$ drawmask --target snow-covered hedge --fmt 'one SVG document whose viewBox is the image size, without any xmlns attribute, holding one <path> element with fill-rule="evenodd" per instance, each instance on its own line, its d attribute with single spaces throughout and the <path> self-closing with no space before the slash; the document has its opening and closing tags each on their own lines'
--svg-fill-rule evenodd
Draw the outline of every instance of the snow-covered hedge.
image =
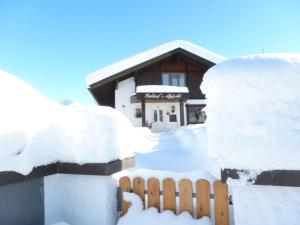
<svg viewBox="0 0 300 225">
<path fill-rule="evenodd" d="M 213 67 L 206 73 L 203 85 L 203 89 L 207 97 L 207 105 L 206 109 L 208 117 L 207 122 L 207 128 L 209 139 L 209 150 L 214 152 L 220 160 L 222 167 L 246 169 L 268 170 L 273 169 L 300 169 L 300 72 L 300 54 L 277 54 L 275 55 L 261 55 L 237 58 L 220 63 Z"/>
<path fill-rule="evenodd" d="M 121 159 L 132 156 L 135 147 L 134 142 L 136 138 L 136 132 L 126 117 L 114 109 L 107 107 L 86 107 L 75 105 L 65 106 L 51 101 L 25 82 L 13 75 L 0 70 L 0 102 L 1 106 L 0 117 L 0 171 L 16 171 L 23 174 L 27 174 L 36 166 L 43 165 L 58 161 L 64 162 L 87 163 L 93 163 L 108 162 L 117 159 Z"/>
</svg>

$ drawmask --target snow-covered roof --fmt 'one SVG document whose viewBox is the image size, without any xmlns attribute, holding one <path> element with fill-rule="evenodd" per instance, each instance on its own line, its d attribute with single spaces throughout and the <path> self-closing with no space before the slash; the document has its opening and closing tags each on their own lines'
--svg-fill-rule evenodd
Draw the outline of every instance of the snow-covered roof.
<svg viewBox="0 0 300 225">
<path fill-rule="evenodd" d="M 186 102 L 186 104 L 193 105 L 205 105 L 206 103 L 205 99 L 188 99 Z"/>
<path fill-rule="evenodd" d="M 215 53 L 197 45 L 187 41 L 180 40 L 176 40 L 164 44 L 149 50 L 143 52 L 123 60 L 110 65 L 95 71 L 88 75 L 87 75 L 86 79 L 88 86 L 105 79 L 113 75 L 121 72 L 138 65 L 142 63 L 160 56 L 164 54 L 179 48 L 189 52 L 216 64 L 225 60 L 225 58 Z"/>
<path fill-rule="evenodd" d="M 189 91 L 187 87 L 172 86 L 164 85 L 143 85 L 141 86 L 137 86 L 136 91 L 136 93 L 188 93 Z"/>
<path fill-rule="evenodd" d="M 215 154 L 219 160 L 223 168 L 248 169 L 253 169 L 257 171 L 278 169 L 295 170 L 300 170 L 300 65 L 300 54 L 264 54 L 238 58 L 226 61 L 215 66 L 208 70 L 202 84 L 202 90 L 206 93 L 207 99 L 206 111 L 208 116 L 206 122 L 209 140 L 209 151 Z"/>
</svg>

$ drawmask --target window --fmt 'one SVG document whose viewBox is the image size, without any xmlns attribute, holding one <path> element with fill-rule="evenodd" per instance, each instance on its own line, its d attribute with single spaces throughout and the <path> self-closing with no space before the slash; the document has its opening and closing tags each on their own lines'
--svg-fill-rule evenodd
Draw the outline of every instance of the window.
<svg viewBox="0 0 300 225">
<path fill-rule="evenodd" d="M 169 121 L 172 122 L 177 122 L 177 119 L 176 114 L 172 114 L 170 115 L 169 116 Z"/>
<path fill-rule="evenodd" d="M 158 120 L 158 118 L 160 122 L 163 122 L 163 110 L 154 110 L 154 122 L 157 122 Z M 158 117 L 159 115 L 159 118 Z"/>
<path fill-rule="evenodd" d="M 185 85 L 185 73 L 169 72 L 164 72 L 162 75 L 162 83 L 163 85 L 178 86 L 184 87 Z"/>
<path fill-rule="evenodd" d="M 154 110 L 154 122 L 157 122 L 157 110 Z"/>
<path fill-rule="evenodd" d="M 141 108 L 136 108 L 135 115 L 136 118 L 141 118 L 142 116 L 142 112 Z"/>
<path fill-rule="evenodd" d="M 163 122 L 163 111 L 161 110 L 159 110 L 159 114 L 160 122 Z"/>
<path fill-rule="evenodd" d="M 169 75 L 165 73 L 163 74 L 162 75 L 162 84 L 165 85 L 169 85 Z"/>
<path fill-rule="evenodd" d="M 206 115 L 204 111 L 202 111 L 202 108 L 204 107 L 198 106 L 190 106 L 186 109 L 188 109 L 187 114 L 188 112 L 188 122 L 189 124 L 200 123 L 204 123 L 206 119 Z"/>
</svg>

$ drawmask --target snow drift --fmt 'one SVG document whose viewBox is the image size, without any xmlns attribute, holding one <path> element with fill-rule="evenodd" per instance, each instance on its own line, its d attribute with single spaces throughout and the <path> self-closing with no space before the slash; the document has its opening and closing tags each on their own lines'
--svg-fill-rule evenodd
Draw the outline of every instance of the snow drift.
<svg viewBox="0 0 300 225">
<path fill-rule="evenodd" d="M 136 194 L 124 192 L 124 199 L 131 202 L 132 204 L 128 211 L 126 215 L 120 218 L 118 225 L 141 225 L 139 224 L 148 225 L 154 225 L 152 224 L 159 225 L 159 224 L 166 225 L 211 225 L 211 221 L 208 217 L 204 217 L 200 219 L 194 219 L 188 212 L 184 212 L 179 215 L 175 215 L 172 211 L 167 210 L 160 213 L 159 214 L 157 208 L 151 208 L 144 210 L 143 205 L 141 200 Z"/>
<path fill-rule="evenodd" d="M 134 145 L 134 139 L 138 135 L 126 117 L 114 109 L 106 107 L 85 107 L 74 104 L 66 106 L 51 101 L 25 82 L 13 75 L 0 70 L 0 102 L 1 106 L 0 117 L 0 171 L 15 171 L 24 174 L 29 174 L 33 167 L 47 164 L 59 161 L 63 162 L 86 163 L 94 163 L 107 162 L 118 159 L 122 159 L 133 155 Z"/>
<path fill-rule="evenodd" d="M 270 170 L 273 169 L 300 169 L 300 68 L 300 54 L 267 54 L 265 55 L 260 55 L 237 58 L 223 62 L 213 67 L 206 73 L 203 85 L 203 89 L 207 97 L 207 128 L 209 140 L 209 150 L 215 153 L 220 161 L 222 167 L 244 169 Z"/>
</svg>

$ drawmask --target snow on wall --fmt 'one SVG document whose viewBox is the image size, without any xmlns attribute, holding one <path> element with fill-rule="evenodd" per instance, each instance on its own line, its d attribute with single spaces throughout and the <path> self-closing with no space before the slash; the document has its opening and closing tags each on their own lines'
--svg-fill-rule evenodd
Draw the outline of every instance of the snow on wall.
<svg viewBox="0 0 300 225">
<path fill-rule="evenodd" d="M 118 83 L 118 87 L 115 91 L 115 108 L 126 116 L 134 126 L 138 127 L 142 126 L 142 119 L 135 116 L 136 108 L 140 108 L 141 110 L 141 105 L 142 104 L 138 103 L 131 104 L 130 99 L 131 96 L 135 94 L 135 84 L 134 77 L 131 77 Z"/>
<path fill-rule="evenodd" d="M 110 176 L 73 175 L 59 174 L 44 177 L 44 191 L 45 213 L 45 225 L 50 225 L 57 222 L 62 221 L 72 225 L 112 225 L 116 224 L 118 218 L 117 211 L 117 182 Z"/>
<path fill-rule="evenodd" d="M 209 150 L 215 154 L 219 159 L 222 167 L 242 169 L 270 170 L 275 169 L 300 169 L 300 96 L 300 54 L 280 54 L 268 55 L 269 54 L 238 58 L 226 61 L 215 66 L 208 70 L 204 77 L 203 86 L 203 90 L 206 94 L 207 98 L 207 102 L 206 111 L 208 116 L 206 121 L 209 140 Z"/>
<path fill-rule="evenodd" d="M 234 215 L 235 225 L 281 225 L 285 224 L 292 225 L 298 225 L 300 220 L 300 188 L 290 187 L 257 186 L 256 185 L 252 186 L 233 186 L 233 195 Z"/>
<path fill-rule="evenodd" d="M 137 136 L 136 132 L 126 117 L 116 110 L 108 107 L 86 107 L 75 105 L 65 106 L 51 101 L 25 82 L 13 75 L 0 70 L 0 102 L 1 106 L 0 117 L 0 171 L 15 171 L 24 174 L 28 174 L 34 166 L 44 165 L 59 161 L 63 162 L 86 163 L 101 163 L 133 156 L 133 152 L 135 147 L 134 142 Z"/>
<path fill-rule="evenodd" d="M 192 53 L 214 63 L 218 63 L 225 60 L 225 58 L 199 46 L 194 44 L 187 41 L 180 40 L 176 40 L 164 44 L 157 47 L 141 53 L 128 58 L 110 65 L 100 69 L 90 74 L 86 77 L 87 84 L 90 85 L 99 81 L 107 78 L 115 74 L 123 71 L 130 68 L 157 57 L 173 50 L 180 48 Z"/>
<path fill-rule="evenodd" d="M 137 88 L 136 92 L 139 93 L 188 93 L 189 91 L 187 87 L 172 86 L 164 85 L 140 85 L 142 86 L 137 86 Z"/>
</svg>

